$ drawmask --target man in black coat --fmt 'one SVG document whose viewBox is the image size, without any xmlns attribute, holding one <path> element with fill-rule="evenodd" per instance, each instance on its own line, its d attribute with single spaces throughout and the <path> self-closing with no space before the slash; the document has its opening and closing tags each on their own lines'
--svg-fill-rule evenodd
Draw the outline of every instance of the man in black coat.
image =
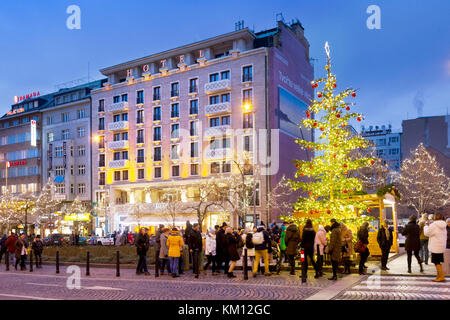
<svg viewBox="0 0 450 320">
<path fill-rule="evenodd" d="M 420 229 L 419 225 L 417 225 L 415 216 L 411 216 L 409 219 L 409 223 L 404 227 L 402 231 L 402 235 L 406 236 L 405 245 L 405 249 L 407 252 L 408 269 L 408 273 L 412 273 L 411 269 L 412 257 L 413 252 L 420 266 L 420 272 L 423 272 L 422 262 L 419 255 L 420 245 Z"/>
<path fill-rule="evenodd" d="M 202 242 L 202 235 L 200 231 L 200 227 L 198 223 L 195 223 L 192 229 L 188 238 L 189 240 L 188 244 L 189 248 L 189 251 L 192 255 L 193 269 L 194 275 L 195 273 L 195 278 L 199 278 L 199 272 L 200 254 L 202 250 L 203 245 Z"/>
<path fill-rule="evenodd" d="M 390 269 L 387 266 L 388 256 L 389 258 L 389 253 L 393 243 L 393 235 L 392 230 L 389 229 L 387 224 L 385 220 L 383 224 L 380 228 L 379 228 L 377 236 L 377 241 L 379 245 L 382 252 L 381 263 L 382 267 L 380 268 L 385 271 Z"/>
<path fill-rule="evenodd" d="M 155 235 L 155 244 L 156 242 L 155 251 L 156 249 L 155 258 L 155 263 L 158 267 L 157 268 L 158 271 L 160 268 L 160 261 L 159 259 L 161 247 L 161 240 L 162 230 L 164 227 L 164 225 L 160 224 L 158 229 Z"/>
<path fill-rule="evenodd" d="M 302 265 L 302 269 L 303 271 L 301 276 L 302 280 L 302 283 L 305 283 L 307 278 L 308 262 L 308 258 L 310 259 L 314 269 L 316 271 L 315 278 L 319 278 L 319 271 L 316 264 L 314 260 L 314 247 L 315 237 L 316 233 L 313 227 L 311 219 L 308 219 L 302 233 L 301 247 L 304 249 L 304 261 Z"/>
<path fill-rule="evenodd" d="M 44 247 L 43 243 L 40 236 L 39 234 L 34 240 L 32 243 L 32 248 L 33 252 L 29 254 L 33 254 L 34 252 L 36 263 L 36 268 L 42 268 L 42 255 Z"/>
<path fill-rule="evenodd" d="M 225 274 L 228 274 L 229 264 L 229 257 L 228 248 L 225 235 L 225 230 L 227 226 L 228 225 L 224 222 L 222 226 L 218 232 L 216 232 L 216 252 L 217 266 L 218 268 L 217 270 L 219 273 L 222 268 L 223 263 L 224 265 L 223 269 Z"/>
<path fill-rule="evenodd" d="M 141 227 L 140 232 L 135 241 L 135 244 L 137 248 L 137 253 L 139 257 L 138 266 L 137 264 L 136 274 L 140 274 L 144 272 L 145 275 L 150 275 L 147 268 L 147 261 L 146 261 L 148 249 L 149 249 L 149 239 L 146 228 L 142 228 Z"/>
</svg>

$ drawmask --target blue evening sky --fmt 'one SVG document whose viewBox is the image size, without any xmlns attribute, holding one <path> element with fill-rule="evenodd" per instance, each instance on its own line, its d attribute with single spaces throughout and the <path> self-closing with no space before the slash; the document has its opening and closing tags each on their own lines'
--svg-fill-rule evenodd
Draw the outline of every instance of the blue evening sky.
<svg viewBox="0 0 450 320">
<path fill-rule="evenodd" d="M 358 107 L 366 116 L 365 125 L 391 124 L 398 130 L 401 126 L 401 119 L 417 117 L 417 105 L 423 104 L 423 115 L 444 115 L 450 107 L 450 0 L 276 0 L 238 0 L 216 1 L 195 0 L 181 1 L 130 0 L 126 1 L 110 0 L 20 0 L 1 0 L 0 8 L 0 113 L 4 114 L 10 107 L 14 96 L 40 90 L 41 94 L 53 92 L 56 85 L 87 76 L 89 62 L 91 79 L 101 79 L 98 69 L 235 30 L 234 23 L 241 19 L 245 20 L 245 25 L 256 31 L 274 27 L 277 13 L 283 12 L 285 22 L 298 17 L 304 27 L 306 36 L 311 44 L 311 57 L 315 58 L 316 76 L 323 76 L 325 59 L 323 47 L 325 41 L 329 41 L 340 88 L 352 86 L 360 89 L 357 98 Z M 82 15 L 81 30 L 67 30 L 66 25 L 66 8 L 73 4 L 80 6 Z M 366 27 L 367 7 L 373 4 L 381 7 L 381 30 L 370 30 Z"/>
</svg>

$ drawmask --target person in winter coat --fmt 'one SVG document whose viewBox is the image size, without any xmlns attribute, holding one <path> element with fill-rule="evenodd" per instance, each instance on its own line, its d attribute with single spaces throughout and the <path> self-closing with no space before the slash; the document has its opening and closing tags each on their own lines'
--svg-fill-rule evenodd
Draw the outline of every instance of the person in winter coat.
<svg viewBox="0 0 450 320">
<path fill-rule="evenodd" d="M 245 245 L 244 246 L 244 250 L 247 249 L 247 256 L 250 260 L 251 267 L 253 271 L 253 269 L 255 257 L 255 246 L 253 243 L 253 234 L 256 232 L 257 228 L 253 228 L 253 230 L 246 230 L 244 234 L 243 240 Z"/>
<path fill-rule="evenodd" d="M 316 264 L 314 260 L 314 245 L 315 237 L 316 233 L 313 227 L 311 219 L 308 219 L 303 230 L 302 235 L 301 246 L 304 251 L 304 260 L 302 266 L 303 270 L 302 275 L 302 283 L 306 282 L 307 278 L 308 263 L 308 259 L 310 260 L 313 267 L 316 273 L 314 278 L 319 278 L 319 271 Z"/>
<path fill-rule="evenodd" d="M 0 264 L 2 259 L 2 258 L 5 253 L 6 255 L 6 252 L 7 248 L 5 244 L 7 239 L 7 235 L 5 234 L 1 237 L 0 242 Z"/>
<path fill-rule="evenodd" d="M 171 233 L 168 238 L 166 243 L 169 248 L 168 257 L 169 257 L 170 265 L 170 269 L 172 273 L 172 277 L 179 277 L 179 272 L 178 265 L 179 259 L 181 255 L 183 249 L 184 243 L 180 233 L 177 228 L 173 228 Z"/>
<path fill-rule="evenodd" d="M 212 264 L 212 274 L 213 276 L 217 275 L 216 270 L 216 233 L 215 229 L 211 228 L 210 228 L 206 236 L 205 243 L 205 256 L 207 259 L 207 261 L 203 268 L 204 275 L 207 275 L 207 271 L 210 265 Z"/>
<path fill-rule="evenodd" d="M 351 262 L 351 256 L 352 258 L 354 252 L 353 247 L 353 237 L 352 232 L 348 227 L 341 223 L 341 228 L 342 250 L 342 257 L 344 268 L 343 273 L 346 274 L 350 274 L 351 272 L 350 268 Z"/>
<path fill-rule="evenodd" d="M 405 245 L 405 249 L 407 253 L 408 273 L 412 273 L 411 269 L 412 257 L 413 253 L 416 258 L 418 263 L 420 266 L 420 272 L 423 272 L 422 262 L 419 255 L 420 245 L 420 227 L 417 225 L 415 216 L 411 216 L 409 219 L 409 223 L 404 227 L 402 231 L 402 235 L 406 236 Z"/>
<path fill-rule="evenodd" d="M 160 224 L 158 229 L 155 234 L 155 263 L 158 267 L 158 268 L 160 267 L 160 263 L 159 258 L 160 260 L 161 240 L 162 230 L 164 227 L 164 225 Z"/>
<path fill-rule="evenodd" d="M 447 243 L 446 248 L 449 249 L 450 249 L 450 219 L 449 217 L 446 221 L 447 225 L 446 230 L 447 228 Z"/>
<path fill-rule="evenodd" d="M 200 227 L 198 223 L 195 223 L 190 231 L 189 237 L 188 235 L 187 237 L 188 241 L 189 251 L 192 255 L 193 273 L 195 274 L 195 278 L 199 278 L 199 272 L 200 254 L 202 250 L 203 245 L 202 240 L 202 235 L 200 231 Z"/>
<path fill-rule="evenodd" d="M 362 275 L 366 275 L 365 268 L 365 264 L 370 254 L 370 252 L 367 246 L 369 243 L 369 224 L 368 222 L 364 222 L 362 226 L 360 228 L 357 234 L 358 241 L 362 242 L 365 246 L 365 247 L 364 251 L 360 251 L 359 274 Z"/>
<path fill-rule="evenodd" d="M 15 258 L 16 256 L 15 268 L 17 271 L 17 267 L 20 261 L 20 263 L 21 271 L 26 270 L 26 264 L 25 266 L 27 256 L 27 252 L 28 244 L 26 240 L 26 236 L 23 232 L 15 243 Z"/>
<path fill-rule="evenodd" d="M 284 223 L 281 227 L 280 242 L 279 247 L 280 245 L 280 259 L 281 261 L 284 257 L 284 262 L 287 262 L 287 258 L 286 249 L 287 249 L 285 239 L 287 226 Z"/>
<path fill-rule="evenodd" d="M 286 232 L 285 240 L 286 244 L 286 253 L 288 256 L 288 258 L 291 270 L 290 273 L 291 275 L 295 275 L 295 258 L 297 254 L 297 251 L 298 245 L 301 241 L 300 234 L 298 227 L 293 223 L 292 223 L 287 227 Z"/>
<path fill-rule="evenodd" d="M 420 248 L 419 255 L 421 259 L 421 261 L 428 265 L 429 253 L 428 244 L 429 240 L 427 236 L 424 233 L 424 228 L 427 223 L 428 219 L 428 215 L 424 213 L 419 221 L 420 233 Z"/>
<path fill-rule="evenodd" d="M 169 248 L 167 244 L 167 240 L 169 236 L 170 230 L 169 228 L 162 228 L 160 231 L 160 244 L 159 257 L 159 261 L 160 275 L 164 275 L 164 269 L 167 268 L 168 274 L 170 277 L 171 273 L 170 266 L 168 256 Z"/>
<path fill-rule="evenodd" d="M 385 271 L 390 269 L 387 267 L 387 263 L 391 247 L 392 247 L 393 241 L 393 235 L 392 231 L 388 228 L 388 224 L 385 220 L 380 228 L 379 228 L 377 236 L 377 241 L 382 252 L 381 261 L 381 270 Z"/>
<path fill-rule="evenodd" d="M 239 241 L 238 237 L 241 237 L 235 232 L 233 232 L 233 228 L 229 227 L 227 227 L 225 231 L 226 240 L 228 252 L 229 257 L 231 261 L 231 264 L 228 271 L 228 276 L 229 278 L 233 278 L 237 277 L 233 274 L 233 271 L 235 267 L 237 262 L 240 258 L 240 257 L 237 250 L 237 245 Z"/>
<path fill-rule="evenodd" d="M 444 261 L 444 252 L 446 247 L 447 235 L 446 223 L 443 216 L 439 213 L 434 214 L 434 223 L 428 224 L 424 227 L 424 233 L 429 239 L 429 248 L 431 252 L 431 261 L 435 265 L 437 273 L 437 277 L 432 281 L 437 282 L 445 282 L 445 276 L 442 268 L 442 264 Z"/>
<path fill-rule="evenodd" d="M 331 225 L 330 229 L 331 233 L 329 245 L 327 246 L 326 251 L 330 256 L 331 261 L 332 265 L 333 275 L 329 280 L 337 280 L 337 272 L 339 263 L 341 259 L 342 244 L 342 240 L 340 228 L 339 222 L 338 224 L 335 218 L 330 220 Z"/>
<path fill-rule="evenodd" d="M 228 272 L 229 266 L 229 258 L 228 251 L 226 245 L 226 243 L 225 230 L 227 226 L 228 225 L 224 222 L 219 230 L 216 234 L 216 252 L 217 252 L 216 256 L 218 269 L 216 270 L 220 273 L 221 268 L 222 270 L 222 265 L 224 265 L 223 268 L 225 274 L 229 273 Z"/>
<path fill-rule="evenodd" d="M 135 245 L 137 249 L 137 255 L 139 256 L 139 260 L 137 265 L 136 272 L 138 275 L 143 273 L 146 275 L 151 275 L 148 271 L 147 264 L 147 254 L 149 247 L 149 239 L 146 228 L 141 228 L 140 231 L 139 235 L 137 236 Z"/>
<path fill-rule="evenodd" d="M 42 255 L 44 247 L 43 243 L 40 236 L 38 234 L 32 243 L 32 249 L 35 256 L 36 266 L 36 268 L 42 268 Z"/>
<path fill-rule="evenodd" d="M 7 239 L 5 243 L 5 247 L 6 247 L 10 260 L 11 265 L 15 265 L 15 250 L 16 250 L 15 246 L 16 242 L 18 239 L 14 232 L 11 232 L 11 234 Z"/>
<path fill-rule="evenodd" d="M 269 269 L 269 256 L 268 254 L 272 252 L 271 245 L 271 240 L 268 233 L 263 225 L 258 227 L 257 232 L 253 234 L 253 238 L 252 240 L 255 247 L 255 262 L 253 268 L 253 277 L 257 276 L 259 264 L 261 257 L 263 258 L 265 271 L 264 276 L 271 276 Z"/>
<path fill-rule="evenodd" d="M 127 239 L 129 244 L 132 245 L 134 244 L 134 237 L 132 233 L 130 233 L 132 232 L 128 233 L 128 239 Z"/>
<path fill-rule="evenodd" d="M 323 276 L 322 267 L 323 269 L 323 262 L 324 250 L 327 245 L 327 239 L 326 234 L 330 229 L 329 225 L 325 227 L 321 225 L 319 225 L 318 230 L 315 237 L 314 244 L 314 249 L 317 256 L 317 266 L 319 273 L 319 277 Z"/>
</svg>

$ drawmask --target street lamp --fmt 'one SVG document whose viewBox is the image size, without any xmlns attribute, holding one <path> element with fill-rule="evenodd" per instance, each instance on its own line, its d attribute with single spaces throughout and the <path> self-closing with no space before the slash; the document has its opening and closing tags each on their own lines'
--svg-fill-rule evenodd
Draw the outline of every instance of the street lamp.
<svg viewBox="0 0 450 320">
<path fill-rule="evenodd" d="M 255 160 L 256 156 L 256 144 L 255 146 L 256 139 L 255 116 L 255 112 L 253 106 L 248 102 L 247 102 L 242 106 L 244 113 L 250 113 L 252 118 L 252 152 L 253 150 L 252 160 L 253 188 L 253 222 L 255 227 L 257 221 L 256 217 L 256 176 L 255 178 L 256 162 Z"/>
</svg>

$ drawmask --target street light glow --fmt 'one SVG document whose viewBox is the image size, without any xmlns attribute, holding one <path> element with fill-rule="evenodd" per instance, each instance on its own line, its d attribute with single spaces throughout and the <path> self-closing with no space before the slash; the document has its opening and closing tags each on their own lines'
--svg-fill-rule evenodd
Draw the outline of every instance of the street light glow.
<svg viewBox="0 0 450 320">
<path fill-rule="evenodd" d="M 248 103 L 247 103 L 243 105 L 243 110 L 247 112 L 252 110 L 252 105 Z"/>
</svg>

